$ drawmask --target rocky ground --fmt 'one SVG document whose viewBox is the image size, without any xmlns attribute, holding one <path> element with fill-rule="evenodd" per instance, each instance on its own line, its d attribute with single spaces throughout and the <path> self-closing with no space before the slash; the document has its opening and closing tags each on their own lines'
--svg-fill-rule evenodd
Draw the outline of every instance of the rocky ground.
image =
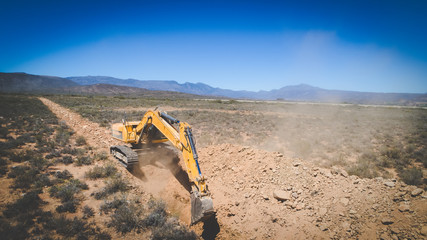
<svg viewBox="0 0 427 240">
<path fill-rule="evenodd" d="M 392 179 L 362 179 L 349 175 L 342 169 L 327 169 L 315 167 L 302 159 L 294 159 L 277 152 L 270 152 L 237 145 L 224 144 L 207 146 L 198 150 L 202 172 L 208 179 L 208 183 L 217 213 L 217 218 L 205 224 L 201 223 L 192 227 L 204 239 L 329 239 L 422 239 L 427 237 L 427 196 L 424 191 Z M 133 191 L 140 194 L 142 202 L 147 198 L 147 194 L 162 198 L 167 202 L 170 212 L 179 217 L 182 222 L 188 223 L 190 209 L 188 187 L 182 177 L 182 166 L 173 159 L 180 155 L 165 149 L 158 149 L 157 159 L 141 158 L 139 169 L 132 174 L 123 170 L 133 187 Z M 109 131 L 46 99 L 40 99 L 62 120 L 80 135 L 84 136 L 89 144 L 108 151 L 109 146 L 118 143 L 111 139 Z"/>
</svg>

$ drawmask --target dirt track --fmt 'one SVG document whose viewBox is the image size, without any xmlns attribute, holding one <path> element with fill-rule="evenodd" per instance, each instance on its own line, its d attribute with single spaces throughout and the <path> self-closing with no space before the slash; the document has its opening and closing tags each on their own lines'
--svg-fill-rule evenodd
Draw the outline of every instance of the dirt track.
<svg viewBox="0 0 427 240">
<path fill-rule="evenodd" d="M 326 239 L 330 238 L 339 239 L 351 238 L 370 239 L 380 238 L 389 239 L 405 238 L 422 239 L 427 236 L 427 208 L 425 192 L 411 197 L 414 187 L 384 179 L 360 179 L 339 169 L 324 169 L 315 167 L 300 159 L 292 159 L 279 153 L 273 153 L 242 146 L 223 144 L 198 149 L 202 171 L 207 178 L 217 214 L 217 222 L 196 225 L 192 228 L 205 238 L 234 239 Z M 161 157 L 147 162 L 147 158 L 141 159 L 141 171 L 133 174 L 123 170 L 123 172 L 138 191 L 149 193 L 166 201 L 172 213 L 178 215 L 183 222 L 189 223 L 189 196 L 185 183 L 179 176 L 182 176 L 180 165 L 176 163 L 176 153 L 163 149 Z M 89 144 L 103 150 L 108 151 L 109 146 L 118 143 L 111 139 L 109 131 L 54 103 L 44 98 L 40 98 L 59 118 L 64 121 L 78 134 L 84 136 Z M 272 196 L 275 190 L 283 190 L 287 200 L 279 201 Z"/>
</svg>

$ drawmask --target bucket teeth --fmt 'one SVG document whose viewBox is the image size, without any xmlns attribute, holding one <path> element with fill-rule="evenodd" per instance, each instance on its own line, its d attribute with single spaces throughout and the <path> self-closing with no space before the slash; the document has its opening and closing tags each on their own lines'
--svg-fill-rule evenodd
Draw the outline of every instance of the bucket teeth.
<svg viewBox="0 0 427 240">
<path fill-rule="evenodd" d="M 210 196 L 200 196 L 198 192 L 194 192 L 192 193 L 191 194 L 191 223 L 192 225 L 197 223 L 201 221 L 204 221 L 215 215 L 215 212 L 213 206 L 213 202 Z"/>
</svg>

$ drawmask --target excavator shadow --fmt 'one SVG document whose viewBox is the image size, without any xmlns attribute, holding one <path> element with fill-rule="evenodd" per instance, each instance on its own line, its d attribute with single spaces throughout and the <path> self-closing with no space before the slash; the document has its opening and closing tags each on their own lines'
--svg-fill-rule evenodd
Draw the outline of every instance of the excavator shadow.
<svg viewBox="0 0 427 240">
<path fill-rule="evenodd" d="M 181 167 L 179 155 L 177 151 L 174 147 L 167 143 L 159 143 L 145 146 L 141 149 L 137 149 L 136 151 L 138 154 L 139 162 L 139 166 L 135 166 L 132 170 L 132 174 L 144 181 L 148 181 L 147 177 L 144 173 L 142 169 L 144 166 L 151 165 L 160 168 L 165 168 L 169 170 L 183 187 L 190 193 L 191 191 L 191 186 L 189 178 L 187 172 Z"/>
<path fill-rule="evenodd" d="M 203 239 L 206 240 L 214 240 L 220 231 L 220 227 L 216 216 L 214 216 L 204 221 L 202 236 Z"/>
</svg>

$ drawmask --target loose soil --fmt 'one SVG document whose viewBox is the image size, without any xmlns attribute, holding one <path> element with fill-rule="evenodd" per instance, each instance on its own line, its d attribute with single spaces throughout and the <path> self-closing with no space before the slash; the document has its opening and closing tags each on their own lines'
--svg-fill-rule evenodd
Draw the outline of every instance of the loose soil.
<svg viewBox="0 0 427 240">
<path fill-rule="evenodd" d="M 329 169 L 316 167 L 303 159 L 295 159 L 278 152 L 270 152 L 239 145 L 223 144 L 207 146 L 198 150 L 202 172 L 208 179 L 208 185 L 211 192 L 217 214 L 216 218 L 207 223 L 201 223 L 191 227 L 204 239 L 337 239 L 403 239 L 424 239 L 427 233 L 427 216 L 426 193 L 421 190 L 420 194 L 411 195 L 416 188 L 394 180 L 378 178 L 374 179 L 361 179 L 355 176 L 349 176 L 344 170 L 335 168 Z M 179 217 L 181 221 L 188 224 L 190 219 L 190 204 L 188 188 L 188 181 L 179 159 L 180 154 L 166 144 L 140 153 L 140 167 L 132 174 L 122 168 L 122 172 L 132 185 L 134 191 L 142 194 L 141 200 L 146 200 L 148 195 L 165 200 L 171 213 Z M 108 152 L 110 145 L 121 144 L 112 139 L 108 130 L 44 98 L 40 98 L 54 113 L 78 134 L 85 137 L 89 145 Z M 273 193 L 280 189 L 285 195 L 285 199 L 281 201 L 277 200 Z"/>
</svg>

